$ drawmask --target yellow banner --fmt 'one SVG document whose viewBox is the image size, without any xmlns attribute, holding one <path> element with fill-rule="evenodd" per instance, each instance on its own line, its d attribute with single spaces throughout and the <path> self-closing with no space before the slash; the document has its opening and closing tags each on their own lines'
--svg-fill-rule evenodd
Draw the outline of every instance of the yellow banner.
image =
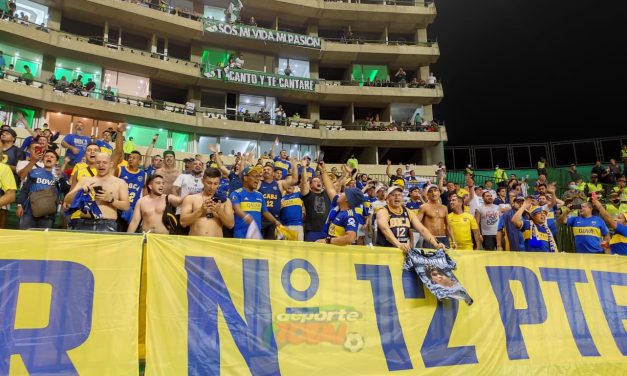
<svg viewBox="0 0 627 376">
<path fill-rule="evenodd" d="M 0 231 L 0 375 L 138 375 L 138 311 L 142 237 L 137 236 L 27 231 Z"/>
<path fill-rule="evenodd" d="M 396 249 L 333 246 L 294 242 L 224 240 L 148 235 L 147 375 L 405 375 L 428 374 L 463 375 L 522 374 L 623 374 L 627 366 L 627 336 L 623 320 L 627 320 L 627 258 L 621 256 L 454 251 L 449 252 L 458 263 L 456 275 L 475 301 L 471 306 L 455 301 L 438 302 L 419 282 L 415 274 L 402 271 L 403 255 Z"/>
</svg>

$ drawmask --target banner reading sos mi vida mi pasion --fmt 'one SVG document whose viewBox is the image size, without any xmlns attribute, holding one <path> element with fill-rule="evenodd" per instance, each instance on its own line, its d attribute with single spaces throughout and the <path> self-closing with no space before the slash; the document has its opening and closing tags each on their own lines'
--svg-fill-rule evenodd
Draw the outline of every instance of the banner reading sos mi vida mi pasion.
<svg viewBox="0 0 627 376">
<path fill-rule="evenodd" d="M 296 46 L 313 48 L 317 49 L 321 49 L 321 38 L 315 36 L 311 36 L 270 29 L 260 28 L 243 24 L 231 24 L 215 20 L 205 19 L 203 23 L 203 31 L 207 32 L 224 34 L 244 38 L 268 42 L 287 44 Z"/>
<path fill-rule="evenodd" d="M 335 247 L 313 244 L 260 241 L 216 240 L 148 235 L 147 375 L 335 375 L 430 374 L 463 375 L 585 373 L 606 375 L 623 374 L 627 366 L 627 336 L 623 322 L 627 317 L 627 257 L 588 255 L 450 251 L 458 265 L 457 276 L 475 300 L 471 307 L 454 301 L 437 302 L 419 283 L 415 275 L 401 270 L 403 258 L 396 250 L 376 248 Z"/>
<path fill-rule="evenodd" d="M 136 375 L 138 371 L 138 309 L 141 259 L 143 238 L 139 236 L 96 235 L 73 233 L 2 230 L 0 237 L 0 375 Z"/>
</svg>

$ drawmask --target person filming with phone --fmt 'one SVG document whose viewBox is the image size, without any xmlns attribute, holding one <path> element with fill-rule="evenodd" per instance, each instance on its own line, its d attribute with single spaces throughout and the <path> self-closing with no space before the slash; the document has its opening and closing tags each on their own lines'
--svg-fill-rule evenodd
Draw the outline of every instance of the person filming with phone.
<svg viewBox="0 0 627 376">
<path fill-rule="evenodd" d="M 111 155 L 104 153 L 98 153 L 95 158 L 96 166 L 96 175 L 92 177 L 86 177 L 79 181 L 65 197 L 64 203 L 69 206 L 68 211 L 80 210 L 81 214 L 74 224 L 72 230 L 102 232 L 118 232 L 118 211 L 127 211 L 130 207 L 128 186 L 125 181 L 112 175 L 111 171 L 112 165 Z"/>
<path fill-rule="evenodd" d="M 181 226 L 190 228 L 189 235 L 196 236 L 219 237 L 223 237 L 223 228 L 233 229 L 234 223 L 234 213 L 232 203 L 226 196 L 224 192 L 218 190 L 221 178 L 221 173 L 219 169 L 209 167 L 205 170 L 202 180 L 203 188 L 202 192 L 186 196 L 183 201 L 181 212 Z"/>
</svg>

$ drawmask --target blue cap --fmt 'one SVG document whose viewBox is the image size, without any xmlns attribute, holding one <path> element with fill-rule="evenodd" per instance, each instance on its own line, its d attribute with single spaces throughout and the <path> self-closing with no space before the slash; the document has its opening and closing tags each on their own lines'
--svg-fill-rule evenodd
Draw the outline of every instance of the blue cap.
<svg viewBox="0 0 627 376">
<path fill-rule="evenodd" d="M 362 204 L 365 200 L 363 193 L 357 188 L 349 188 L 345 190 L 345 194 L 350 208 L 354 208 L 357 207 Z"/>
</svg>

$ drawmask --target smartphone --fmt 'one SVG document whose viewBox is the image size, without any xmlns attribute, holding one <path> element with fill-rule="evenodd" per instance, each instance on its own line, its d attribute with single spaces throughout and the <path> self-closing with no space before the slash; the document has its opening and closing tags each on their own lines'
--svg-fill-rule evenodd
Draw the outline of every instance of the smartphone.
<svg viewBox="0 0 627 376">
<path fill-rule="evenodd" d="M 217 203 L 221 203 L 226 202 L 220 197 L 213 196 L 212 199 L 213 202 Z"/>
<path fill-rule="evenodd" d="M 44 150 L 44 147 L 40 145 L 36 145 L 34 148 L 34 152 L 37 154 L 41 154 Z"/>
<path fill-rule="evenodd" d="M 318 163 L 323 162 L 324 156 L 324 151 L 320 151 L 318 155 L 317 162 Z"/>
<path fill-rule="evenodd" d="M 98 194 L 102 194 L 104 191 L 102 186 L 94 186 L 93 188 L 94 192 Z"/>
<path fill-rule="evenodd" d="M 582 207 L 582 205 L 580 204 L 575 204 L 571 206 L 571 210 L 580 210 Z"/>
</svg>

